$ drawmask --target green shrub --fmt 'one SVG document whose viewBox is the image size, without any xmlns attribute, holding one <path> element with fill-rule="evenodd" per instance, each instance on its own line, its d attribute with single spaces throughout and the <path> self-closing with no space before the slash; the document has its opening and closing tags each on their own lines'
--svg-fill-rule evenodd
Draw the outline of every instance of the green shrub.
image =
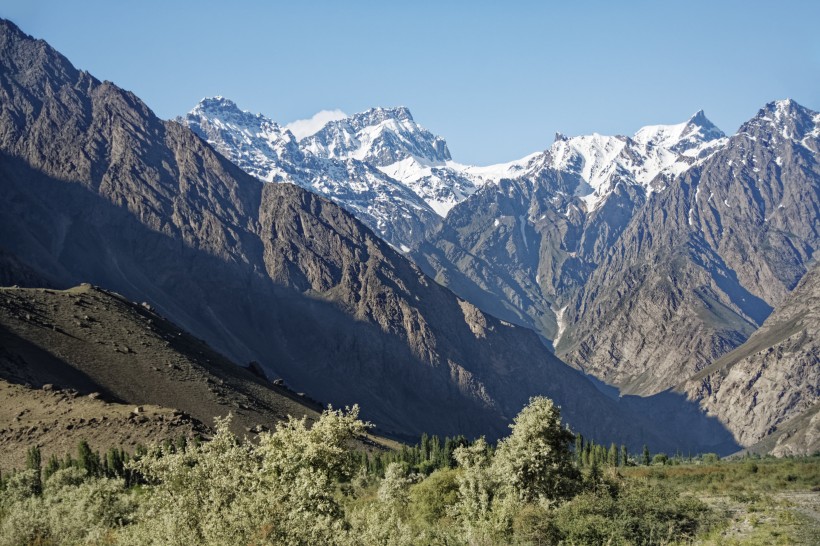
<svg viewBox="0 0 820 546">
<path fill-rule="evenodd" d="M 720 459 L 719 455 L 715 453 L 707 453 L 703 455 L 701 459 L 704 464 L 713 464 L 717 463 Z"/>
<path fill-rule="evenodd" d="M 432 525 L 445 518 L 458 499 L 458 484 L 457 480 L 458 470 L 444 469 L 435 472 L 419 483 L 413 486 L 410 492 L 411 505 L 414 516 L 421 522 L 428 525 Z"/>
<path fill-rule="evenodd" d="M 555 516 L 555 525 L 563 540 L 568 543 L 583 544 L 644 544 L 663 543 L 668 541 L 693 539 L 705 522 L 709 510 L 706 505 L 694 498 L 680 495 L 671 488 L 639 482 L 625 482 L 614 495 L 607 489 L 583 493 L 557 509 Z"/>
<path fill-rule="evenodd" d="M 668 456 L 666 454 L 662 453 L 658 453 L 653 456 L 652 460 L 652 464 L 655 465 L 666 465 L 669 460 Z"/>
</svg>

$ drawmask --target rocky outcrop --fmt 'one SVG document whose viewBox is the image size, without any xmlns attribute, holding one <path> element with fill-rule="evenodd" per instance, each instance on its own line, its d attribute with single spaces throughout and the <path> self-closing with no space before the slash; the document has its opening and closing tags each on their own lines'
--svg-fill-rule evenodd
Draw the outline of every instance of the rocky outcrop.
<svg viewBox="0 0 820 546">
<path fill-rule="evenodd" d="M 668 189 L 654 196 L 640 209 L 569 307 L 567 333 L 558 346 L 559 352 L 576 365 L 629 392 L 641 394 L 657 393 L 675 384 L 682 374 L 691 375 L 743 342 L 769 315 L 801 278 L 820 241 L 817 214 L 820 209 L 820 115 L 787 100 L 767 105 L 717 152 L 679 176 Z"/>
<path fill-rule="evenodd" d="M 679 387 L 691 399 L 697 401 L 706 412 L 719 418 L 733 433 L 739 444 L 747 447 L 762 443 L 776 454 L 811 454 L 820 449 L 820 421 L 816 416 L 820 393 L 820 267 L 814 265 L 797 286 L 754 334 L 741 346 L 718 359 Z M 777 439 L 772 442 L 765 442 L 770 435 Z"/>
</svg>

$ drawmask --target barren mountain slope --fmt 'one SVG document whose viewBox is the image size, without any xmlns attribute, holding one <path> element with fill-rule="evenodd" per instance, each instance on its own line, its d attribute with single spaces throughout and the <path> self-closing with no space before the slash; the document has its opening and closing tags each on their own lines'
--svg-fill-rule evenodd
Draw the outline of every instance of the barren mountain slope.
<svg viewBox="0 0 820 546">
<path fill-rule="evenodd" d="M 820 267 L 815 264 L 804 277 L 795 289 L 756 332 L 741 346 L 720 358 L 678 387 L 692 399 L 697 400 L 707 412 L 718 417 L 733 433 L 741 445 L 750 446 L 783 429 L 787 430 L 770 448 L 781 454 L 812 453 L 820 448 L 820 421 L 815 416 L 820 395 Z"/>
<path fill-rule="evenodd" d="M 768 104 L 717 152 L 680 176 L 666 191 L 654 195 L 634 217 L 567 311 L 567 334 L 558 346 L 558 352 L 580 367 L 629 392 L 641 394 L 657 393 L 678 383 L 682 374 L 689 376 L 743 342 L 784 299 L 802 277 L 820 241 L 820 153 L 820 115 L 789 100 Z"/>
<path fill-rule="evenodd" d="M 156 442 L 178 434 L 206 433 L 214 417 L 233 414 L 233 430 L 241 435 L 258 426 L 270 428 L 288 415 L 315 417 L 320 406 L 259 375 L 260 371 L 237 366 L 200 341 L 150 310 L 103 290 L 86 285 L 66 290 L 0 288 L 0 378 L 4 383 L 5 409 L 10 412 L 2 422 L 4 441 L 17 435 L 28 421 L 54 419 L 54 424 L 39 424 L 39 434 L 25 437 L 48 446 L 84 437 L 114 446 L 121 440 L 125 444 Z M 135 404 L 153 408 L 131 416 Z M 19 414 L 25 423 L 14 422 Z M 94 412 L 100 412 L 93 423 Z"/>
</svg>

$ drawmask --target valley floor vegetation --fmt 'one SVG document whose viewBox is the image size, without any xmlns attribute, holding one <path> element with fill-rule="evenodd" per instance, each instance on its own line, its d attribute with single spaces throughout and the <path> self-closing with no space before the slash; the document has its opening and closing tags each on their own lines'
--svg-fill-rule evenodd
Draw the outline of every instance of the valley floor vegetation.
<svg viewBox="0 0 820 546">
<path fill-rule="evenodd" d="M 728 463 L 711 454 L 696 461 L 645 452 L 633 458 L 622 448 L 597 446 L 574 435 L 561 424 L 559 409 L 547 398 L 534 397 L 513 422 L 510 435 L 493 446 L 481 439 L 423 437 L 419 445 L 385 453 L 365 453 L 353 442 L 367 433 L 369 426 L 358 418 L 358 407 L 327 411 L 310 427 L 306 420 L 290 418 L 254 442 L 241 440 L 229 431 L 229 418 L 217 420 L 213 439 L 205 442 L 168 442 L 130 455 L 116 448 L 101 456 L 81 442 L 76 457 L 43 461 L 36 446 L 29 451 L 27 468 L 0 477 L 0 545 L 98 544 L 215 545 L 243 544 L 330 545 L 406 545 L 691 544 L 796 543 L 817 535 L 816 519 L 801 504 L 805 499 L 794 496 L 820 489 L 820 465 L 817 457 L 791 460 L 749 459 Z"/>
</svg>

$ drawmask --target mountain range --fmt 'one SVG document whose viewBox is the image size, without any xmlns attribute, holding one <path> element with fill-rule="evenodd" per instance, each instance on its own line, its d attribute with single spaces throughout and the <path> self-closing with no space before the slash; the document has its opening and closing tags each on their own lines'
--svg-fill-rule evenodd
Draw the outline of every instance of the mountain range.
<svg viewBox="0 0 820 546">
<path fill-rule="evenodd" d="M 186 126 L 157 118 L 135 95 L 78 70 L 44 42 L 32 39 L 8 22 L 3 22 L 0 46 L 0 196 L 6 208 L 0 220 L 1 245 L 17 262 L 58 288 L 87 282 L 116 291 L 132 301 L 143 301 L 236 362 L 258 361 L 268 374 L 322 402 L 340 406 L 357 403 L 382 432 L 408 438 L 427 433 L 501 436 L 510 420 L 533 394 L 547 394 L 562 404 L 568 422 L 592 438 L 671 447 L 674 442 L 632 411 L 601 394 L 583 375 L 558 361 L 534 332 L 494 318 L 425 276 L 417 267 L 342 208 L 295 185 L 264 183 L 230 162 Z"/>
<path fill-rule="evenodd" d="M 176 121 L 162 121 L 134 95 L 77 69 L 49 46 L 3 21 L 0 25 L 0 194 L 5 209 L 0 225 L 0 272 L 8 284 L 66 287 L 89 281 L 150 305 L 236 362 L 259 361 L 266 371 L 312 397 L 338 406 L 357 402 L 382 431 L 404 438 L 427 433 L 499 436 L 530 395 L 544 394 L 557 400 L 572 427 L 595 439 L 657 449 L 730 452 L 743 447 L 797 454 L 816 447 L 820 420 L 813 418 L 818 395 L 816 332 L 816 284 L 810 274 L 818 242 L 820 115 L 790 100 L 771 102 L 729 137 L 699 112 L 681 124 L 643 127 L 632 136 L 560 136 L 545 150 L 506 164 L 478 167 L 454 162 L 444 139 L 417 125 L 407 108 L 376 108 L 328 123 L 317 132 L 297 139 L 285 126 L 221 97 L 205 99 Z"/>
<path fill-rule="evenodd" d="M 673 389 L 682 376 L 693 375 L 745 341 L 794 287 L 810 265 L 817 245 L 818 176 L 817 161 L 818 115 L 790 100 L 771 102 L 729 138 L 700 111 L 681 124 L 645 126 L 630 137 L 594 135 L 571 137 L 558 134 L 549 149 L 506 164 L 480 168 L 454 163 L 443 139 L 416 125 L 407 108 L 375 109 L 333 122 L 297 143 L 303 157 L 367 162 L 426 202 L 440 217 L 424 226 L 424 238 L 393 241 L 432 278 L 491 314 L 538 331 L 566 362 L 627 394 L 650 396 Z M 363 220 L 369 220 L 337 194 L 336 201 Z M 227 141 L 202 135 L 221 150 Z M 237 154 L 227 146 L 229 158 Z"/>
</svg>

